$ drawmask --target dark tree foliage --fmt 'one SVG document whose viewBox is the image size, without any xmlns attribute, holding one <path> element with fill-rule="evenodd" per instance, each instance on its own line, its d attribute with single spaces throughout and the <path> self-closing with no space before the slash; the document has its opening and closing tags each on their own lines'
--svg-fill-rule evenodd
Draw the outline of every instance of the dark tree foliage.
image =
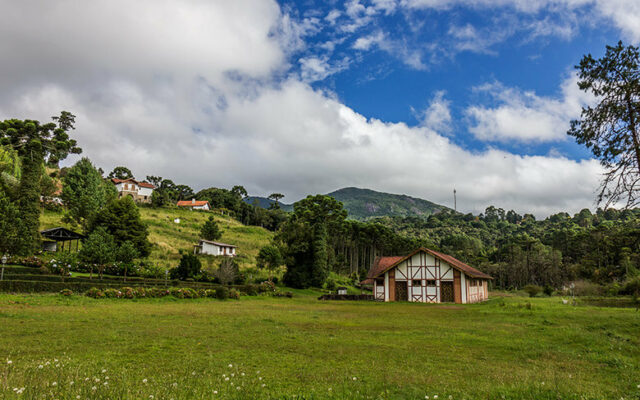
<svg viewBox="0 0 640 400">
<path fill-rule="evenodd" d="M 16 253 L 22 255 L 30 255 L 39 250 L 41 240 L 39 232 L 39 225 L 40 209 L 39 204 L 41 188 L 40 181 L 43 161 L 42 144 L 38 139 L 31 139 L 24 148 L 25 153 L 22 159 L 22 173 L 18 192 L 20 197 L 17 202 L 18 208 L 19 229 L 18 238 L 18 245 L 16 249 Z"/>
<path fill-rule="evenodd" d="M 151 202 L 153 207 L 160 207 L 172 205 L 176 205 L 177 201 L 190 199 L 194 197 L 193 191 L 188 185 L 177 185 L 171 180 L 156 176 L 147 176 L 146 180 L 157 188 L 152 192 Z"/>
<path fill-rule="evenodd" d="M 231 192 L 238 196 L 239 196 L 242 198 L 244 198 L 248 196 L 248 193 L 244 187 L 240 185 L 236 185 L 232 187 Z"/>
<path fill-rule="evenodd" d="M 117 197 L 117 193 L 114 186 L 110 183 L 104 180 L 101 175 L 88 158 L 83 158 L 67 171 L 63 179 L 62 198 L 67 209 L 65 220 L 79 225 L 86 231 L 91 218 L 111 201 Z"/>
<path fill-rule="evenodd" d="M 22 158 L 27 153 L 34 150 L 27 150 L 28 143 L 33 140 L 38 140 L 40 143 L 41 158 L 48 164 L 52 166 L 56 166 L 70 154 L 79 154 L 83 151 L 77 146 L 77 142 L 69 137 L 68 130 L 73 129 L 74 115 L 63 111 L 61 117 L 57 117 L 59 124 L 54 123 L 40 124 L 40 122 L 35 120 L 21 120 L 13 119 L 0 122 L 0 145 L 7 146 L 17 150 Z"/>
<path fill-rule="evenodd" d="M 0 254 L 11 253 L 16 253 L 16 247 L 18 243 L 19 223 L 18 212 L 18 208 L 5 193 L 3 189 L 0 186 Z"/>
<path fill-rule="evenodd" d="M 206 222 L 205 222 L 200 231 L 201 237 L 204 239 L 213 241 L 219 239 L 222 235 L 222 231 L 219 226 L 215 220 L 213 216 L 210 216 Z"/>
<path fill-rule="evenodd" d="M 595 60 L 590 54 L 584 56 L 577 68 L 579 72 L 579 88 L 594 95 L 598 103 L 593 107 L 583 107 L 580 119 L 572 121 L 568 134 L 575 137 L 578 143 L 586 145 L 599 160 L 606 170 L 598 196 L 598 204 L 603 203 L 607 207 L 622 202 L 628 209 L 640 203 L 638 192 L 640 188 L 640 82 L 640 54 L 637 47 L 631 46 L 626 47 L 620 42 L 615 46 L 608 46 L 604 57 Z"/>
<path fill-rule="evenodd" d="M 117 166 L 109 173 L 108 178 L 111 179 L 115 178 L 124 180 L 125 179 L 130 179 L 134 178 L 134 177 L 131 171 L 127 167 L 123 166 Z"/>
<path fill-rule="evenodd" d="M 279 268 L 284 262 L 281 254 L 279 248 L 273 245 L 266 245 L 260 249 L 259 253 L 257 257 L 257 267 L 261 269 L 267 269 L 269 272 L 269 280 L 272 281 L 273 277 L 273 272 Z"/>
<path fill-rule="evenodd" d="M 201 263 L 197 256 L 193 254 L 189 253 L 184 253 L 181 258 L 179 265 L 175 268 L 171 269 L 170 275 L 172 279 L 179 279 L 181 280 L 192 279 L 201 273 Z"/>
<path fill-rule="evenodd" d="M 148 240 L 148 227 L 142 222 L 138 208 L 132 199 L 128 196 L 113 201 L 97 213 L 91 222 L 89 228 L 89 233 L 100 227 L 104 228 L 109 234 L 113 236 L 115 241 L 118 246 L 122 245 L 127 241 L 132 243 L 141 257 L 147 257 L 151 249 L 151 244 Z"/>
<path fill-rule="evenodd" d="M 286 196 L 280 193 L 273 193 L 267 197 L 269 198 L 267 199 L 273 200 L 273 202 L 270 207 L 270 208 L 275 209 L 280 209 L 280 206 L 279 201 Z"/>
</svg>

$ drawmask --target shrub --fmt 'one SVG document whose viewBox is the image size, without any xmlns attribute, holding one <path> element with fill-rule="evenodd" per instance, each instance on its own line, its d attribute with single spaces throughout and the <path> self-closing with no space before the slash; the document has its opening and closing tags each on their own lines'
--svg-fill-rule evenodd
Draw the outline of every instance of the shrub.
<svg viewBox="0 0 640 400">
<path fill-rule="evenodd" d="M 259 293 L 258 286 L 254 285 L 247 285 L 243 287 L 243 291 L 246 295 L 251 296 L 257 296 Z"/>
<path fill-rule="evenodd" d="M 632 295 L 636 297 L 636 298 L 640 296 L 640 277 L 636 277 L 636 278 L 628 280 L 625 284 L 622 290 L 623 293 L 628 295 Z"/>
<path fill-rule="evenodd" d="M 134 289 L 130 287 L 123 287 L 121 290 L 122 293 L 124 298 L 132 299 L 136 297 L 136 293 Z"/>
<path fill-rule="evenodd" d="M 207 299 L 208 298 L 215 298 L 216 296 L 216 291 L 212 289 L 206 289 L 205 291 Z"/>
<path fill-rule="evenodd" d="M 276 286 L 273 282 L 265 281 L 259 285 L 258 292 L 263 293 L 275 292 L 276 290 Z"/>
<path fill-rule="evenodd" d="M 540 286 L 534 285 L 527 285 L 522 289 L 527 293 L 528 293 L 530 297 L 534 297 L 541 292 L 542 292 L 542 288 Z"/>
<path fill-rule="evenodd" d="M 552 296 L 553 292 L 554 292 L 554 288 L 549 285 L 545 285 L 543 290 L 544 294 L 548 296 Z"/>
<path fill-rule="evenodd" d="M 69 289 L 64 289 L 60 291 L 60 294 L 64 296 L 69 296 L 73 295 L 73 291 Z"/>
<path fill-rule="evenodd" d="M 86 292 L 86 296 L 98 299 L 96 298 L 101 298 L 105 297 L 105 295 L 102 290 L 99 289 L 95 287 L 93 287 Z"/>
<path fill-rule="evenodd" d="M 332 291 L 336 290 L 337 286 L 335 279 L 331 278 L 330 278 L 326 281 L 325 285 L 325 289 Z"/>
<path fill-rule="evenodd" d="M 185 298 L 184 297 L 184 295 L 181 289 L 173 287 L 169 289 L 169 293 L 174 297 L 181 299 Z"/>
<path fill-rule="evenodd" d="M 189 253 L 186 253 L 182 255 L 180 262 L 178 266 L 170 271 L 171 277 L 172 279 L 176 279 L 185 280 L 193 277 L 200 274 L 201 270 L 201 263 L 197 256 Z"/>
<path fill-rule="evenodd" d="M 240 293 L 238 290 L 234 289 L 230 289 L 229 292 L 229 298 L 238 300 L 239 298 L 240 300 Z"/>
<path fill-rule="evenodd" d="M 112 288 L 108 288 L 104 290 L 104 293 L 105 297 L 110 298 L 118 298 L 122 297 L 122 293 L 120 290 Z"/>
<path fill-rule="evenodd" d="M 217 288 L 215 292 L 215 297 L 220 300 L 224 300 L 228 298 L 229 296 L 229 289 L 226 287 L 222 286 L 218 288 Z"/>
<path fill-rule="evenodd" d="M 285 292 L 277 292 L 273 293 L 273 296 L 276 297 L 284 297 L 291 298 L 293 297 L 293 293 L 289 291 Z"/>
</svg>

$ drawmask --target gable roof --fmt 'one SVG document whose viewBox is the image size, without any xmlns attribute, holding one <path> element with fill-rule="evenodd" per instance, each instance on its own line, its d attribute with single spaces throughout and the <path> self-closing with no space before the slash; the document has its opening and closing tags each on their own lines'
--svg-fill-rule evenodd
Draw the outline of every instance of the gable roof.
<svg viewBox="0 0 640 400">
<path fill-rule="evenodd" d="M 150 183 L 146 182 L 141 182 L 136 180 L 132 178 L 126 179 L 111 178 L 111 181 L 115 184 L 117 184 L 129 182 L 136 184 L 141 187 L 153 189 L 157 188 L 156 187 L 156 186 Z"/>
<path fill-rule="evenodd" d="M 51 240 L 62 241 L 77 240 L 87 238 L 83 235 L 70 230 L 63 227 L 57 227 L 55 228 L 47 229 L 39 232 L 41 235 L 46 238 Z"/>
<path fill-rule="evenodd" d="M 202 206 L 210 204 L 207 202 L 209 201 L 199 201 L 186 200 L 182 201 L 178 201 L 176 206 L 183 207 Z"/>
<path fill-rule="evenodd" d="M 230 247 L 237 248 L 237 246 L 223 243 L 212 241 L 207 240 L 203 239 L 200 239 L 200 242 L 203 242 L 215 245 L 222 247 Z"/>
<path fill-rule="evenodd" d="M 375 278 L 385 272 L 393 268 L 402 262 L 408 259 L 419 252 L 425 252 L 447 263 L 457 269 L 474 278 L 485 279 L 494 279 L 489 275 L 484 273 L 464 263 L 449 255 L 422 247 L 405 256 L 381 257 L 376 258 L 371 268 L 367 277 L 370 278 Z"/>
</svg>

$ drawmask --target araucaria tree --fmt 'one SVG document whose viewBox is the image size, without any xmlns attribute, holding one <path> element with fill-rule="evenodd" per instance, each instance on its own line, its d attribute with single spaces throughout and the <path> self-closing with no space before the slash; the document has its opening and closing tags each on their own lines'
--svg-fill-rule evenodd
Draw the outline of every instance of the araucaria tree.
<svg viewBox="0 0 640 400">
<path fill-rule="evenodd" d="M 213 216 L 210 216 L 202 227 L 200 232 L 202 237 L 207 240 L 211 240 L 211 241 L 219 239 L 222 235 L 222 231 L 219 227 Z"/>
<path fill-rule="evenodd" d="M 43 167 L 44 163 L 55 166 L 71 153 L 77 154 L 81 152 L 80 148 L 76 146 L 76 141 L 69 138 L 67 131 L 73 129 L 74 116 L 70 113 L 64 111 L 60 117 L 53 118 L 59 122 L 42 124 L 34 120 L 21 120 L 13 119 L 0 122 L 0 145 L 12 149 L 17 152 L 20 158 L 22 170 L 15 201 L 18 206 L 17 231 L 16 241 L 10 246 L 19 254 L 26 255 L 31 254 L 38 249 L 40 240 L 39 233 L 39 204 Z"/>
<path fill-rule="evenodd" d="M 133 175 L 131 171 L 126 167 L 122 166 L 118 166 L 113 169 L 108 176 L 109 179 L 117 178 L 118 179 L 128 179 L 133 178 Z"/>
<path fill-rule="evenodd" d="M 580 80 L 578 84 L 581 90 L 592 93 L 597 98 L 597 104 L 593 107 L 583 107 L 580 119 L 572 121 L 568 134 L 575 137 L 578 143 L 586 145 L 600 161 L 606 170 L 598 196 L 598 203 L 603 203 L 607 206 L 623 203 L 628 209 L 640 204 L 640 120 L 640 72 L 639 65 L 640 59 L 638 47 L 630 46 L 626 47 L 620 42 L 615 46 L 607 46 L 606 54 L 601 59 L 594 59 L 590 54 L 584 56 L 578 67 Z"/>
<path fill-rule="evenodd" d="M 83 158 L 68 170 L 63 179 L 62 199 L 67 208 L 66 220 L 78 224 L 86 231 L 90 219 L 98 212 L 105 207 L 108 202 L 114 200 L 117 196 L 117 192 L 112 184 L 104 180 L 99 172 L 92 164 L 88 158 Z"/>
</svg>

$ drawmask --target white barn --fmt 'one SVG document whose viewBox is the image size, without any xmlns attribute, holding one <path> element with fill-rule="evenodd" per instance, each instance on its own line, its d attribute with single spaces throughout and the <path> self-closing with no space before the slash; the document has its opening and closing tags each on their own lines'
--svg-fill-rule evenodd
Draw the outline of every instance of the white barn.
<svg viewBox="0 0 640 400">
<path fill-rule="evenodd" d="M 194 245 L 194 254 L 200 254 L 220 256 L 236 257 L 236 246 L 207 240 L 201 239 L 197 245 Z"/>
<path fill-rule="evenodd" d="M 400 301 L 442 303 L 447 302 L 464 304 L 480 302 L 488 299 L 488 282 L 492 277 L 448 255 L 425 248 L 419 248 L 407 256 L 387 257 L 380 257 L 376 259 L 369 272 L 367 281 L 373 284 L 374 298 L 379 301 Z"/>
</svg>

